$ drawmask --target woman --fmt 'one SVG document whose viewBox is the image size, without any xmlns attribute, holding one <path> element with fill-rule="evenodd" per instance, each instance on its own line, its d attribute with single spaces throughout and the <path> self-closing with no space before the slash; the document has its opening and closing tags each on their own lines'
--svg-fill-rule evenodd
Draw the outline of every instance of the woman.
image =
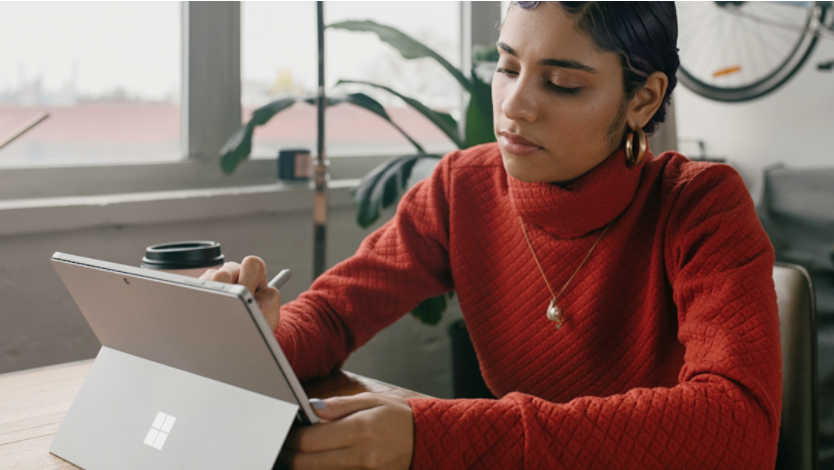
<svg viewBox="0 0 834 470">
<path fill-rule="evenodd" d="M 492 86 L 496 142 L 448 154 L 431 176 L 404 195 L 395 217 L 363 242 L 356 254 L 319 277 L 309 291 L 280 309 L 278 292 L 267 288 L 263 262 L 253 256 L 210 275 L 216 280 L 246 284 L 256 294 L 280 344 L 301 380 L 325 375 L 378 332 L 426 298 L 456 289 L 486 381 L 498 400 L 403 399 L 369 394 L 316 402 L 317 412 L 327 423 L 292 432 L 281 458 L 293 469 L 368 468 L 553 468 L 774 468 L 781 407 L 781 371 L 779 325 L 771 273 L 775 256 L 740 177 L 728 166 L 691 162 L 673 151 L 656 156 L 640 148 L 641 137 L 663 121 L 678 65 L 676 16 L 673 3 L 519 3 L 510 7 L 498 39 L 500 58 Z"/>
</svg>

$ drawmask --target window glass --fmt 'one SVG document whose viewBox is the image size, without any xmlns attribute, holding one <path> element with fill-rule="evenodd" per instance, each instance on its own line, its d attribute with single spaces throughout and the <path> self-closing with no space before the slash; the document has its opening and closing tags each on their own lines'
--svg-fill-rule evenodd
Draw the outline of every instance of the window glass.
<svg viewBox="0 0 834 470">
<path fill-rule="evenodd" d="M 37 116 L 48 113 L 49 117 L 30 131 L 0 150 L 0 165 L 64 164 L 136 161 L 147 162 L 180 158 L 181 22 L 181 4 L 177 2 L 0 2 L 0 91 L 0 142 Z"/>
<path fill-rule="evenodd" d="M 502 23 L 505 20 L 508 9 L 511 3 L 511 1 L 507 0 L 502 0 L 501 3 L 501 19 Z"/>
<path fill-rule="evenodd" d="M 461 87 L 448 72 L 431 59 L 406 60 L 393 48 L 371 33 L 328 29 L 325 34 L 326 88 L 330 95 L 360 91 L 373 97 L 383 104 L 391 118 L 429 152 L 443 153 L 454 149 L 454 144 L 428 120 L 391 94 L 368 86 L 355 85 L 333 88 L 339 79 L 363 80 L 387 86 L 432 108 L 451 113 L 456 119 L 460 116 Z M 317 84 L 316 8 L 314 2 L 244 2 L 242 6 L 242 91 L 243 121 L 248 121 L 254 109 L 276 99 L 291 96 L 314 95 Z M 325 7 L 325 24 L 348 20 L 370 20 L 396 28 L 430 47 L 456 66 L 460 67 L 460 2 L 326 2 Z M 414 153 L 414 147 L 390 124 L 365 110 L 346 103 L 328 109 L 326 115 L 326 147 L 329 156 Z M 300 103 L 274 117 L 267 125 L 257 129 L 253 141 L 253 157 L 274 158 L 280 148 L 303 147 L 315 151 L 316 111 L 314 106 Z"/>
</svg>

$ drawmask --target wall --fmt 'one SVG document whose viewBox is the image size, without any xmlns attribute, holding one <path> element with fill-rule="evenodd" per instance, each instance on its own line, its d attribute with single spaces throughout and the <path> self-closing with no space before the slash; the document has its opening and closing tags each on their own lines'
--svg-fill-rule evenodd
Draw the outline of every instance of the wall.
<svg viewBox="0 0 834 470">
<path fill-rule="evenodd" d="M 685 140 L 700 139 L 705 140 L 707 155 L 726 157 L 731 164 L 736 167 L 750 188 L 755 188 L 765 167 L 781 162 L 791 167 L 831 167 L 834 163 L 831 134 L 834 129 L 834 73 L 816 70 L 816 63 L 834 58 L 834 40 L 819 40 L 817 47 L 803 67 L 792 79 L 774 92 L 754 101 L 739 103 L 722 103 L 702 98 L 679 84 L 675 91 L 677 130 L 679 151 L 690 156 L 697 156 L 697 147 Z"/>
<path fill-rule="evenodd" d="M 282 291 L 283 300 L 288 302 L 309 286 L 312 278 L 312 211 L 307 207 L 270 213 L 259 209 L 244 216 L 233 216 L 237 212 L 248 212 L 241 208 L 231 211 L 223 210 L 222 197 L 196 203 L 221 214 L 219 218 L 209 219 L 189 216 L 197 211 L 192 208 L 176 217 L 167 217 L 162 209 L 147 210 L 166 223 L 143 222 L 137 203 L 111 209 L 114 215 L 103 223 L 91 222 L 92 226 L 65 230 L 27 231 L 25 225 L 39 227 L 39 223 L 56 223 L 48 220 L 36 221 L 50 216 L 24 209 L 25 218 L 15 219 L 9 215 L 12 209 L 0 207 L 0 373 L 90 358 L 94 357 L 100 345 L 51 266 L 50 256 L 57 251 L 133 265 L 138 264 L 146 246 L 161 242 L 192 239 L 207 239 L 220 241 L 228 260 L 239 260 L 252 253 L 265 258 L 271 275 L 286 267 L 293 270 L 294 277 Z M 445 326 L 461 314 L 454 308 L 439 327 L 424 326 L 408 314 L 355 353 L 343 367 L 348 370 L 439 397 L 451 397 L 451 354 Z M 356 225 L 347 189 L 333 191 L 328 236 L 328 266 L 352 255 L 368 232 Z M 292 199 L 313 200 L 310 190 L 282 194 Z M 229 196 L 238 205 L 253 204 L 251 195 Z M 68 214 L 79 213 L 80 208 L 60 208 L 61 217 L 79 218 Z M 103 211 L 104 207 L 84 205 L 84 211 Z"/>
</svg>

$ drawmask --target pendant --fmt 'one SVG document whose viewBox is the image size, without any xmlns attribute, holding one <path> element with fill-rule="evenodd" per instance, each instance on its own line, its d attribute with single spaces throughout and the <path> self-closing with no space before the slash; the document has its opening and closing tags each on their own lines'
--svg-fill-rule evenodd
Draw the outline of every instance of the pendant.
<svg viewBox="0 0 834 470">
<path fill-rule="evenodd" d="M 562 311 L 556 303 L 556 298 L 554 297 L 551 301 L 546 314 L 547 319 L 555 323 L 556 329 L 560 329 L 562 325 L 564 320 L 564 316 Z"/>
</svg>

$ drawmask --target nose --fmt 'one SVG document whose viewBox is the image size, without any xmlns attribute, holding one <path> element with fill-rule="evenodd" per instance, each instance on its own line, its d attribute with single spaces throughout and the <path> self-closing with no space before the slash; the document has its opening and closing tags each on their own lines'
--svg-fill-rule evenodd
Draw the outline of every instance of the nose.
<svg viewBox="0 0 834 470">
<path fill-rule="evenodd" d="M 528 79 L 519 76 L 508 88 L 509 92 L 504 99 L 501 105 L 501 110 L 509 120 L 533 122 L 537 119 L 537 104 L 532 84 Z"/>
</svg>

